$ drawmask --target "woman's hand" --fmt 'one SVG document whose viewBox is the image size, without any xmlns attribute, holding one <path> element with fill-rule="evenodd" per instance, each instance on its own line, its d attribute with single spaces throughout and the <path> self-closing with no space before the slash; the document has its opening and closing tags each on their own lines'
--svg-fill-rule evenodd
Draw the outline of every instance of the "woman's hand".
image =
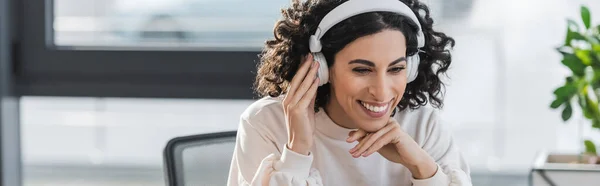
<svg viewBox="0 0 600 186">
<path fill-rule="evenodd" d="M 283 107 L 286 119 L 288 135 L 288 147 L 293 151 L 301 154 L 308 155 L 309 150 L 313 144 L 313 138 L 315 127 L 315 116 L 314 107 L 319 80 L 316 76 L 319 63 L 314 61 L 312 55 L 308 55 L 304 60 L 291 82 L 287 92 L 283 101 Z"/>
<path fill-rule="evenodd" d="M 400 126 L 394 118 L 390 118 L 386 126 L 374 133 L 368 133 L 361 129 L 350 132 L 347 141 L 348 142 L 360 141 L 354 148 L 349 150 L 353 157 L 357 158 L 361 156 L 366 157 L 375 152 L 377 152 L 390 161 L 401 164 L 408 168 L 416 179 L 423 179 L 431 177 L 437 172 L 437 165 L 431 156 L 425 151 L 406 133 L 402 130 Z"/>
</svg>

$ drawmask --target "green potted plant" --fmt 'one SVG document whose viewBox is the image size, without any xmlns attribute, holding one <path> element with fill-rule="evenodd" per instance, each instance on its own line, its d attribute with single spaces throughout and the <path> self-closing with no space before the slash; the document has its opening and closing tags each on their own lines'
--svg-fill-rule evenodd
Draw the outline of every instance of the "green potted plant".
<svg viewBox="0 0 600 186">
<path fill-rule="evenodd" d="M 562 109 L 561 115 L 563 121 L 567 121 L 572 117 L 573 109 L 578 108 L 581 110 L 582 116 L 577 116 L 592 125 L 592 129 L 596 131 L 600 131 L 600 110 L 599 106 L 600 100 L 600 25 L 592 25 L 591 14 L 589 9 L 585 6 L 580 6 L 580 12 L 582 24 L 570 19 L 567 20 L 567 31 L 564 44 L 556 49 L 562 56 L 562 64 L 572 72 L 566 79 L 563 85 L 554 90 L 555 100 L 549 105 L 553 109 Z M 541 152 L 536 159 L 531 172 L 532 185 L 598 185 L 600 182 L 600 163 L 597 148 L 600 142 L 589 139 L 584 139 L 583 143 L 585 150 L 578 154 L 553 153 L 549 152 Z"/>
<path fill-rule="evenodd" d="M 583 23 L 583 27 L 573 20 L 568 20 L 567 31 L 565 42 L 562 46 L 558 47 L 557 51 L 563 55 L 562 64 L 570 69 L 572 74 L 566 78 L 565 84 L 554 91 L 555 99 L 549 106 L 554 109 L 562 109 L 562 120 L 566 122 L 571 118 L 572 114 L 573 108 L 578 106 L 581 110 L 585 119 L 591 123 L 594 130 L 600 130 L 600 111 L 599 107 L 600 95 L 600 25 L 591 25 L 591 14 L 589 10 L 586 6 L 581 6 L 581 20 Z M 584 154 L 593 155 L 597 156 L 596 144 L 600 144 L 589 139 L 584 141 L 585 150 Z"/>
</svg>

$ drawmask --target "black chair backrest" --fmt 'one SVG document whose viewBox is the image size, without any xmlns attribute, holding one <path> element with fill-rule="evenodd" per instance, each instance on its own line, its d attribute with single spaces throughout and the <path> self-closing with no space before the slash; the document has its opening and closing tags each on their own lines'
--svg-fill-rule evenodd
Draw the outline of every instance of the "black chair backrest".
<svg viewBox="0 0 600 186">
<path fill-rule="evenodd" d="M 164 150 L 163 155 L 164 162 L 165 180 L 168 186 L 183 186 L 226 185 L 231 161 L 235 145 L 237 131 L 228 131 L 226 132 L 213 133 L 178 137 L 169 140 Z"/>
</svg>

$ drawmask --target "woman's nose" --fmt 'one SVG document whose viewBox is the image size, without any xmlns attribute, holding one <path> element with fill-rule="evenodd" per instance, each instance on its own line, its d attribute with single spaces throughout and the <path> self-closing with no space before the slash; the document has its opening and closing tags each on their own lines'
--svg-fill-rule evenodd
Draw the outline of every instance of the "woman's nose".
<svg viewBox="0 0 600 186">
<path fill-rule="evenodd" d="M 370 86 L 369 87 L 369 92 L 374 99 L 379 102 L 382 102 L 389 101 L 393 95 L 392 87 L 389 85 L 390 81 L 389 81 L 385 78 L 378 78 L 373 81 L 372 81 Z"/>
</svg>

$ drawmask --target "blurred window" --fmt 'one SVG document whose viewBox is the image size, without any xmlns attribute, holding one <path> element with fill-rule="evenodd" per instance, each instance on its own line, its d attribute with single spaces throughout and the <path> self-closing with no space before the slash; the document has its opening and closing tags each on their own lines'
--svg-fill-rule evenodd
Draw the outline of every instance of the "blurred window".
<svg viewBox="0 0 600 186">
<path fill-rule="evenodd" d="M 279 9 L 288 4 L 289 0 L 148 0 L 54 0 L 54 6 L 55 14 L 53 27 L 55 44 L 61 46 L 141 46 L 180 47 L 259 48 L 267 38 L 272 37 L 272 29 L 274 24 L 280 17 Z"/>
</svg>

